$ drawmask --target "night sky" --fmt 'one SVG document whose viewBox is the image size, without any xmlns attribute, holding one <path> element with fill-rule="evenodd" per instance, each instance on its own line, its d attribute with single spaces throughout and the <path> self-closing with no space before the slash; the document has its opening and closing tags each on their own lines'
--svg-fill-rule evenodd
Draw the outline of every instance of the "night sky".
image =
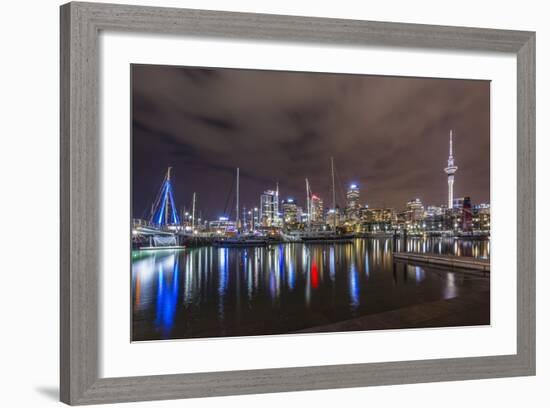
<svg viewBox="0 0 550 408">
<path fill-rule="evenodd" d="M 293 197 L 303 206 L 305 201 L 305 177 L 309 178 L 312 191 L 324 199 L 326 208 L 331 205 L 330 156 L 335 160 L 337 204 L 345 206 L 344 192 L 351 182 L 358 183 L 361 189 L 360 202 L 371 207 L 390 207 L 401 211 L 408 200 L 419 197 L 425 205 L 446 203 L 447 183 L 443 169 L 447 162 L 449 130 L 453 128 L 455 164 L 459 166 L 455 178 L 455 197 L 470 195 L 473 203 L 490 202 L 490 81 L 457 80 L 225 69 L 209 69 L 145 65 L 132 65 L 132 202 L 134 218 L 146 218 L 168 166 L 172 166 L 176 206 L 190 208 L 193 192 L 197 192 L 197 211 L 201 211 L 203 218 L 212 219 L 234 210 L 234 182 L 236 167 L 240 168 L 241 207 L 259 206 L 259 196 L 265 189 L 274 189 L 278 181 L 281 199 Z"/>
</svg>

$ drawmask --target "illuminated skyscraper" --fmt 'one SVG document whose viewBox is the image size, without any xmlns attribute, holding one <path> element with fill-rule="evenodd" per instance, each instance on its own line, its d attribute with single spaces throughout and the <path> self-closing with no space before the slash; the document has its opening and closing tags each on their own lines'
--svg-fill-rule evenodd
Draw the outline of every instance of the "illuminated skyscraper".
<svg viewBox="0 0 550 408">
<path fill-rule="evenodd" d="M 276 187 L 274 201 L 273 216 L 273 220 L 272 225 L 277 226 L 281 226 L 282 222 L 281 221 L 281 215 L 282 215 L 279 210 L 279 184 L 277 181 Z"/>
<path fill-rule="evenodd" d="M 254 207 L 251 211 L 252 212 L 251 217 L 252 215 L 252 229 L 258 228 L 260 225 L 260 211 L 258 207 Z"/>
<path fill-rule="evenodd" d="M 360 192 L 359 188 L 357 184 L 351 184 L 346 194 L 346 215 L 349 220 L 358 220 L 359 218 L 360 207 L 359 200 Z"/>
<path fill-rule="evenodd" d="M 449 152 L 448 164 L 444 170 L 447 175 L 448 181 L 448 207 L 449 209 L 453 208 L 453 193 L 454 175 L 458 168 L 454 163 L 453 151 L 452 146 L 452 137 L 453 133 L 451 129 L 450 133 Z"/>
<path fill-rule="evenodd" d="M 291 226 L 300 223 L 300 215 L 298 211 L 298 207 L 296 201 L 291 198 L 286 199 L 288 200 L 283 200 L 282 202 L 283 222 L 285 226 Z"/>
<path fill-rule="evenodd" d="M 323 204 L 323 200 L 321 198 L 314 194 L 312 194 L 311 199 L 311 221 L 314 223 L 320 223 L 324 222 Z"/>
<path fill-rule="evenodd" d="M 473 215 L 473 228 L 484 231 L 490 231 L 490 205 L 485 203 L 474 206 L 472 213 Z"/>
<path fill-rule="evenodd" d="M 260 215 L 259 215 L 261 226 L 268 227 L 274 225 L 276 221 L 278 212 L 278 204 L 277 200 L 278 194 L 276 191 L 271 190 L 267 190 L 260 196 Z"/>
<path fill-rule="evenodd" d="M 473 214 L 471 200 L 469 196 L 465 197 L 454 199 L 454 207 L 458 212 L 458 219 L 457 219 L 460 223 L 459 227 L 464 231 L 468 232 L 472 231 L 473 227 Z"/>
<path fill-rule="evenodd" d="M 410 221 L 419 221 L 423 219 L 424 217 L 424 207 L 422 203 L 419 198 L 415 198 L 417 199 L 412 200 L 407 203 L 407 213 L 410 215 L 408 216 Z"/>
</svg>

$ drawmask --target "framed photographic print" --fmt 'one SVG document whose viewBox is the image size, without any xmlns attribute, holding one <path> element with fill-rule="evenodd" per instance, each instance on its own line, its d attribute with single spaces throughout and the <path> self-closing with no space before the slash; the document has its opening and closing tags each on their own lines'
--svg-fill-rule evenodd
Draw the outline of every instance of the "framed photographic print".
<svg viewBox="0 0 550 408">
<path fill-rule="evenodd" d="M 103 403 L 529 375 L 535 373 L 535 71 L 535 34 L 527 32 L 71 2 L 61 7 L 61 400 L 69 404 Z"/>
</svg>

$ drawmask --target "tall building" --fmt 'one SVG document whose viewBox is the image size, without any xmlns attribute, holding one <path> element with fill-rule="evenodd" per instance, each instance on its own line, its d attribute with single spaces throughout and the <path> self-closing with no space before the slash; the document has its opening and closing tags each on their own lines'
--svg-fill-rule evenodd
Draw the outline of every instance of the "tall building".
<svg viewBox="0 0 550 408">
<path fill-rule="evenodd" d="M 252 211 L 251 209 L 252 215 L 251 213 L 252 219 L 252 224 L 251 222 L 252 229 L 255 229 L 259 227 L 260 225 L 260 210 L 258 207 L 254 207 Z"/>
<path fill-rule="evenodd" d="M 355 221 L 359 219 L 360 214 L 360 206 L 359 201 L 360 191 L 358 185 L 353 183 L 354 184 L 350 184 L 349 188 L 346 194 L 346 215 L 349 220 Z"/>
<path fill-rule="evenodd" d="M 407 203 L 407 212 L 409 220 L 410 221 L 419 221 L 423 219 L 424 215 L 424 207 L 422 203 L 419 198 L 415 198 L 417 199 L 412 200 Z"/>
<path fill-rule="evenodd" d="M 466 232 L 472 231 L 473 227 L 473 213 L 472 208 L 471 201 L 470 197 L 466 196 L 467 197 L 458 198 L 454 200 L 454 207 L 457 212 L 457 221 L 461 230 Z"/>
<path fill-rule="evenodd" d="M 268 227 L 275 225 L 278 217 L 278 200 L 277 202 L 278 193 L 273 190 L 266 190 L 260 197 L 260 209 L 259 217 L 261 226 Z"/>
<path fill-rule="evenodd" d="M 444 170 L 447 175 L 448 183 L 448 208 L 452 208 L 453 204 L 453 193 L 454 175 L 458 168 L 454 163 L 454 160 L 452 146 L 452 137 L 453 133 L 451 129 L 450 133 L 449 152 L 448 164 Z"/>
<path fill-rule="evenodd" d="M 439 231 L 443 229 L 445 225 L 444 218 L 446 210 L 446 207 L 436 206 L 431 205 L 426 207 L 424 214 L 424 224 L 426 230 L 435 230 Z"/>
<path fill-rule="evenodd" d="M 473 217 L 472 206 L 470 197 L 464 197 L 463 202 L 462 230 L 464 231 L 471 232 L 473 228 Z"/>
<path fill-rule="evenodd" d="M 473 228 L 482 231 L 490 231 L 490 205 L 485 203 L 475 205 L 472 212 L 473 220 L 472 218 Z"/>
<path fill-rule="evenodd" d="M 298 224 L 301 220 L 301 214 L 299 214 L 299 208 L 295 200 L 291 198 L 282 201 L 282 220 L 285 227 L 292 226 Z"/>
<path fill-rule="evenodd" d="M 278 181 L 276 185 L 275 195 L 274 210 L 273 208 L 274 214 L 273 223 L 271 223 L 275 226 L 280 226 L 281 224 L 281 215 L 279 207 L 279 186 Z"/>
<path fill-rule="evenodd" d="M 323 201 L 320 197 L 312 193 L 311 198 L 311 204 L 310 202 L 311 210 L 311 222 L 316 223 L 320 223 L 324 222 L 323 205 L 324 207 Z"/>
</svg>

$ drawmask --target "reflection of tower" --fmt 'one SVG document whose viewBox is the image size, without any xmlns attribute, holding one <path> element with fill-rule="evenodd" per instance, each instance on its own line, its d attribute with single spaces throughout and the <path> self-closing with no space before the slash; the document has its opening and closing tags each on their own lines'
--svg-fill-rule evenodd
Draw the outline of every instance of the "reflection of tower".
<svg viewBox="0 0 550 408">
<path fill-rule="evenodd" d="M 453 206 L 453 193 L 454 175 L 458 168 L 454 163 L 454 160 L 452 146 L 452 139 L 453 133 L 451 129 L 450 134 L 449 155 L 447 167 L 444 170 L 447 175 L 448 181 L 448 207 L 450 210 Z"/>
</svg>

